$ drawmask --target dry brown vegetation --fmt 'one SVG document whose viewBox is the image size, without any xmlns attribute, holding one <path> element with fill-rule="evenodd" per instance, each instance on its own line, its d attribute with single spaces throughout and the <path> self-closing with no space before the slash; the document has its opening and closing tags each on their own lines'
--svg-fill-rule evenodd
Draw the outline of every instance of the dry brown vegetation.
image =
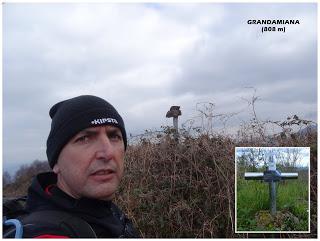
<svg viewBox="0 0 320 241">
<path fill-rule="evenodd" d="M 233 181 L 233 172 L 234 168 L 232 156 L 232 143 L 225 139 L 210 139 L 207 135 L 194 139 L 186 139 L 181 145 L 170 139 L 164 140 L 157 144 L 146 143 L 132 147 L 128 150 L 126 164 L 128 172 L 124 180 L 119 201 L 125 208 L 128 214 L 133 217 L 141 232 L 143 237 L 218 237 L 230 237 L 234 226 Z"/>
</svg>

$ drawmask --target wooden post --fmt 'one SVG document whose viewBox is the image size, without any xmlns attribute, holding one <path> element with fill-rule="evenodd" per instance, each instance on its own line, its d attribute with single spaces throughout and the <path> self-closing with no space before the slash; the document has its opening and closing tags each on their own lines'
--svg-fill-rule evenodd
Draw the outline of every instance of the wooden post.
<svg viewBox="0 0 320 241">
<path fill-rule="evenodd" d="M 178 116 L 180 116 L 182 114 L 180 108 L 180 106 L 171 106 L 170 110 L 167 112 L 166 117 L 169 118 L 173 118 L 174 135 L 174 139 L 178 141 L 179 137 L 178 124 Z"/>
</svg>

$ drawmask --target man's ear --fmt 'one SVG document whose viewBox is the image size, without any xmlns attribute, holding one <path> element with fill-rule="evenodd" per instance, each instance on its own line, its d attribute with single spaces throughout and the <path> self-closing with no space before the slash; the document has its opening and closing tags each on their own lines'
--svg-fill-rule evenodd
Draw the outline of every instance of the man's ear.
<svg viewBox="0 0 320 241">
<path fill-rule="evenodd" d="M 60 173 L 60 169 L 58 163 L 56 163 L 53 168 L 53 172 L 56 174 Z"/>
</svg>

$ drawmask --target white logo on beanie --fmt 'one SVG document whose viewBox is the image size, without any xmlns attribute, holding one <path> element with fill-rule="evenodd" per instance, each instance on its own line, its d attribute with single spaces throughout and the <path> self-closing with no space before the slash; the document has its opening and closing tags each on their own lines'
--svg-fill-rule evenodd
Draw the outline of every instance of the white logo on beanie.
<svg viewBox="0 0 320 241">
<path fill-rule="evenodd" d="M 99 119 L 96 119 L 92 121 L 91 120 L 91 124 L 95 125 L 99 124 L 110 123 L 118 124 L 118 121 L 116 119 L 110 118 L 103 118 Z"/>
</svg>

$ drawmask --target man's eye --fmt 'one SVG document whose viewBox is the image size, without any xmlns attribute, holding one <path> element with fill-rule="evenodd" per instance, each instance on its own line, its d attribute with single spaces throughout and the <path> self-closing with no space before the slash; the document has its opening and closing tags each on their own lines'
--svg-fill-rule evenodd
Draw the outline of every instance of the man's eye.
<svg viewBox="0 0 320 241">
<path fill-rule="evenodd" d="M 87 143 L 89 140 L 89 136 L 87 135 L 83 135 L 85 136 L 81 136 L 76 139 L 75 142 L 80 143 Z"/>
<path fill-rule="evenodd" d="M 122 135 L 117 133 L 111 133 L 109 136 L 110 139 L 113 140 L 122 140 Z"/>
</svg>

